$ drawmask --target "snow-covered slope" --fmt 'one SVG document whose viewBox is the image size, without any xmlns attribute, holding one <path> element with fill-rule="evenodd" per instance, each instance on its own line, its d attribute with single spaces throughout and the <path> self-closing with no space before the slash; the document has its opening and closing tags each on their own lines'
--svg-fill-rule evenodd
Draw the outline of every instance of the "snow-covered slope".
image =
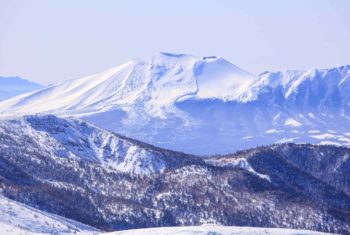
<svg viewBox="0 0 350 235">
<path fill-rule="evenodd" d="M 27 146 L 27 148 L 38 149 L 49 156 L 61 158 L 73 158 L 82 160 L 88 162 L 97 163 L 110 170 L 120 172 L 125 172 L 135 174 L 141 174 L 161 172 L 168 167 L 170 167 L 182 158 L 174 159 L 171 158 L 177 158 L 177 153 L 156 148 L 109 132 L 96 127 L 80 120 L 71 118 L 67 119 L 58 118 L 52 115 L 36 115 L 34 116 L 26 116 L 17 119 L 0 121 L 0 135 L 6 133 L 8 138 L 15 139 L 26 142 L 27 138 L 31 140 L 32 144 Z"/>
<path fill-rule="evenodd" d="M 253 76 L 220 57 L 211 57 L 197 58 L 191 55 L 158 53 L 152 56 L 136 59 L 102 73 L 62 83 L 28 94 L 18 96 L 0 103 L 0 117 L 6 118 L 23 114 L 48 113 L 65 116 L 78 116 L 103 128 L 165 148 L 197 154 L 222 154 L 241 149 L 274 143 L 287 142 L 346 145 L 350 147 L 350 66 L 344 66 L 339 68 L 304 71 L 266 72 L 258 76 Z"/>
<path fill-rule="evenodd" d="M 276 228 L 268 228 L 246 227 L 235 227 L 212 225 L 204 225 L 202 226 L 176 227 L 153 228 L 147 229 L 128 230 L 124 231 L 108 233 L 108 235 L 155 235 L 255 235 L 259 235 L 263 234 L 270 235 L 315 235 L 328 234 L 313 231 L 305 230 L 282 229 Z"/>
<path fill-rule="evenodd" d="M 249 86 L 239 98 L 241 102 L 262 101 L 272 104 L 283 104 L 294 105 L 303 108 L 308 108 L 319 109 L 326 111 L 331 108 L 349 109 L 350 93 L 350 65 L 329 69 L 312 69 L 308 71 L 294 71 L 276 72 L 272 73 L 268 72 L 261 74 L 259 79 Z"/>
<path fill-rule="evenodd" d="M 42 86 L 36 83 L 25 80 L 19 77 L 0 77 L 0 100 L 4 100 L 18 95 L 40 89 Z"/>
<path fill-rule="evenodd" d="M 75 221 L 56 215 L 47 213 L 33 208 L 6 198 L 0 195 L 0 234 L 5 235 L 17 235 L 21 234 L 25 235 L 44 234 L 63 234 L 84 233 L 95 234 L 99 232 L 99 230 Z"/>
</svg>

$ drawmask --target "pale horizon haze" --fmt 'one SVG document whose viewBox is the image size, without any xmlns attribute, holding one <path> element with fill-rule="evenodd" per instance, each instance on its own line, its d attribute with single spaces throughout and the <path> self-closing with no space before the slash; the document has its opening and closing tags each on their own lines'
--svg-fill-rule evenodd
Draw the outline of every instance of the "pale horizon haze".
<svg viewBox="0 0 350 235">
<path fill-rule="evenodd" d="M 328 68 L 350 64 L 350 0 L 295 0 L 291 1 L 267 0 L 263 1 L 257 0 L 182 0 L 172 1 L 156 0 L 142 1 L 130 0 L 126 1 L 94 0 L 62 0 L 58 1 L 48 0 L 0 0 L 0 76 L 17 76 L 46 85 L 97 73 L 126 62 L 132 59 L 149 55 L 160 51 L 192 54 L 196 56 L 221 56 L 238 66 L 254 74 L 258 74 L 267 70 L 272 71 L 292 69 Z"/>
</svg>

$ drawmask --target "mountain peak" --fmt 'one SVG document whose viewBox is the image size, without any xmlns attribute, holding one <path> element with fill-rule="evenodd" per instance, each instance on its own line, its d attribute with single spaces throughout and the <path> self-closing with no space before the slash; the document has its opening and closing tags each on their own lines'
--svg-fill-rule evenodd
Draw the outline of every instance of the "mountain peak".
<svg viewBox="0 0 350 235">
<path fill-rule="evenodd" d="M 51 86 L 43 90 L 9 100 L 1 104 L 0 111 L 25 114 L 42 113 L 67 114 L 84 114 L 116 109 L 121 109 L 125 111 L 138 107 L 136 112 L 151 116 L 163 117 L 167 113 L 177 113 L 175 105 L 178 100 L 186 98 L 205 99 L 224 99 L 238 93 L 242 86 L 255 79 L 255 77 L 220 57 L 206 57 L 202 59 L 191 55 L 160 52 L 147 57 L 140 58 L 116 67 L 101 73 Z"/>
</svg>

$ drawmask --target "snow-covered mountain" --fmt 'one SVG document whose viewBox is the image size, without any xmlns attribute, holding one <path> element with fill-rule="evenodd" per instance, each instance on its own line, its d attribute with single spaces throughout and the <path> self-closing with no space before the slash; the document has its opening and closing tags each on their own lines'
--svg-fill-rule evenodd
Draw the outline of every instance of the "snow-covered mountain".
<svg viewBox="0 0 350 235">
<path fill-rule="evenodd" d="M 136 59 L 102 73 L 66 82 L 0 102 L 0 116 L 5 117 L 37 113 L 50 113 L 63 116 L 78 116 L 103 128 L 165 148 L 197 154 L 207 154 L 226 153 L 241 149 L 274 143 L 289 142 L 325 144 L 350 145 L 350 66 L 344 66 L 339 68 L 304 71 L 266 72 L 256 77 L 220 57 L 210 57 L 198 58 L 190 55 L 163 53 L 158 53 L 152 56 Z"/>
<path fill-rule="evenodd" d="M 66 115 L 77 114 L 99 113 L 120 108 L 128 112 L 135 112 L 140 111 L 144 115 L 161 118 L 167 115 L 179 113 L 174 106 L 177 100 L 189 98 L 187 97 L 202 99 L 222 99 L 239 93 L 242 86 L 254 80 L 253 76 L 235 66 L 222 58 L 208 57 L 200 59 L 189 55 L 179 54 L 158 53 L 152 56 L 138 59 L 131 61 L 102 73 L 62 83 L 1 103 L 1 111 L 25 114 L 39 112 L 47 112 Z"/>
<path fill-rule="evenodd" d="M 152 227 L 156 227 L 200 225 L 204 223 L 214 223 L 231 226 L 277 227 L 303 229 L 349 234 L 350 228 L 350 191 L 349 178 L 350 149 L 342 147 L 287 144 L 275 145 L 242 151 L 235 154 L 205 158 L 158 148 L 102 130 L 83 121 L 71 118 L 63 119 L 52 115 L 44 116 L 36 115 L 0 121 L 0 195 L 50 213 L 59 215 L 107 231 Z"/>
<path fill-rule="evenodd" d="M 101 231 L 87 225 L 56 215 L 44 212 L 34 208 L 17 202 L 4 197 L 0 195 L 0 234 L 5 235 L 17 235 L 21 234 L 26 235 L 53 234 L 74 234 L 78 233 L 91 234 L 96 234 Z"/>
<path fill-rule="evenodd" d="M 19 77 L 0 77 L 0 100 L 4 100 L 18 95 L 40 89 L 42 86 L 36 83 L 29 81 L 23 79 Z"/>
</svg>

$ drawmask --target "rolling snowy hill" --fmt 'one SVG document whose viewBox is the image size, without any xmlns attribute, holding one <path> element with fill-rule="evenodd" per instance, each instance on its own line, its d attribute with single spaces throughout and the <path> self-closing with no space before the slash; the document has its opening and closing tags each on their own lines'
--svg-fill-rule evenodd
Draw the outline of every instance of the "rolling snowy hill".
<svg viewBox="0 0 350 235">
<path fill-rule="evenodd" d="M 25 93 L 26 93 L 43 88 L 42 86 L 36 83 L 25 80 L 19 77 L 0 77 L 0 101 L 3 100 Z"/>
<path fill-rule="evenodd" d="M 350 108 L 350 66 L 344 66 L 339 68 L 304 71 L 266 72 L 258 76 L 254 76 L 230 63 L 222 58 L 214 57 L 197 58 L 191 55 L 159 53 L 152 56 L 136 59 L 102 73 L 62 83 L 31 93 L 0 102 L 0 116 L 6 118 L 24 114 L 49 113 L 64 116 L 78 116 L 103 128 L 165 148 L 197 154 L 222 154 L 259 145 L 288 142 L 345 145 L 350 146 Z"/>
</svg>

